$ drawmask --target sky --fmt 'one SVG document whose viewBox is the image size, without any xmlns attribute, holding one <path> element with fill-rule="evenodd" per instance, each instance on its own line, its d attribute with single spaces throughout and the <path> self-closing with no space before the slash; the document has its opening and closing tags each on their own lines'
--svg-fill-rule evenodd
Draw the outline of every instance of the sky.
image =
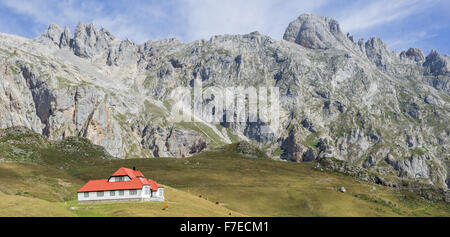
<svg viewBox="0 0 450 237">
<path fill-rule="evenodd" d="M 52 23 L 70 27 L 72 35 L 78 22 L 92 22 L 99 28 L 104 27 L 120 39 L 129 38 L 136 43 L 174 37 L 184 42 L 189 42 L 200 39 L 209 39 L 212 35 L 225 34 L 246 34 L 256 30 L 275 39 L 281 39 L 288 24 L 302 13 L 309 12 L 333 18 L 339 21 L 343 31 L 352 34 L 356 41 L 360 38 L 380 37 L 391 49 L 400 52 L 411 47 L 421 48 L 426 55 L 432 48 L 443 54 L 450 54 L 450 0 L 310 0 L 179 0 L 110 0 L 106 1 L 94 0 L 85 1 L 65 0 L 0 0 L 0 32 L 18 35 L 29 38 L 37 37 Z"/>
</svg>

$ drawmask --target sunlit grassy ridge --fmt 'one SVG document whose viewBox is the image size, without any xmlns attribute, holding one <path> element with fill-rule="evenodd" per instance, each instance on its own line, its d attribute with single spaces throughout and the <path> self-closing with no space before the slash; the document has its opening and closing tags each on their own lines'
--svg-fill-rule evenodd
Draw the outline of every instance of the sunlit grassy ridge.
<svg viewBox="0 0 450 237">
<path fill-rule="evenodd" d="M 166 186 L 166 202 L 128 202 L 110 203 L 78 204 L 76 200 L 76 190 L 84 184 L 83 180 L 74 177 L 63 171 L 53 168 L 34 164 L 16 163 L 0 163 L 0 216 L 118 216 L 178 216 L 182 217 L 193 216 L 229 216 L 231 211 L 224 207 L 222 203 L 217 204 L 189 193 Z M 237 212 L 232 212 L 231 216 L 244 216 Z M 170 206 L 163 210 L 165 204 Z"/>
<path fill-rule="evenodd" d="M 117 160 L 105 159 L 101 152 L 84 152 L 82 146 L 67 139 L 65 144 L 74 151 L 66 156 L 59 151 L 58 156 L 39 152 L 40 162 L 19 163 L 15 161 L 0 163 L 0 216 L 191 216 L 230 216 L 261 216 L 450 216 L 450 205 L 442 202 L 431 202 L 409 192 L 357 180 L 349 176 L 333 172 L 323 171 L 313 168 L 313 163 L 295 163 L 243 157 L 236 152 L 236 144 L 230 145 L 213 151 L 205 152 L 193 157 L 180 159 L 170 158 L 135 159 Z M 121 166 L 136 167 L 148 177 L 166 186 L 166 202 L 78 204 L 76 200 L 76 190 L 89 180 L 108 177 Z M 6 143 L 13 150 L 20 146 L 22 150 L 27 150 L 27 144 L 11 142 L 12 138 L 1 141 L 0 146 Z M 343 193 L 337 190 L 343 186 L 347 191 Z M 25 143 L 35 144 L 29 137 Z M 81 155 L 71 160 L 78 151 Z M 169 208 L 163 210 L 164 204 L 168 204 Z M 26 158 L 19 161 L 25 162 Z"/>
<path fill-rule="evenodd" d="M 0 217 L 15 217 L 19 216 L 24 217 L 34 217 L 38 216 L 43 217 L 52 217 L 56 216 L 61 217 L 70 217 L 75 215 L 66 208 L 63 203 L 52 202 L 46 201 L 41 199 L 9 195 L 6 195 L 0 192 Z"/>
<path fill-rule="evenodd" d="M 348 176 L 332 172 L 322 172 L 312 167 L 312 163 L 295 163 L 275 161 L 267 159 L 259 159 L 243 158 L 229 150 L 225 149 L 220 151 L 203 153 L 195 157 L 184 159 L 148 159 L 101 161 L 96 166 L 79 168 L 77 178 L 84 174 L 94 178 L 98 175 L 103 176 L 118 166 L 136 166 L 148 176 L 174 188 L 207 197 L 209 201 L 224 203 L 224 207 L 250 216 L 448 216 L 450 212 L 450 205 L 443 203 L 432 203 L 424 200 L 420 197 L 408 192 L 360 181 Z M 102 171 L 94 175 L 94 171 L 97 166 L 102 166 Z M 347 193 L 342 193 L 337 190 L 342 186 L 346 188 Z"/>
<path fill-rule="evenodd" d="M 107 203 L 85 204 L 78 204 L 74 201 L 68 203 L 72 208 L 74 213 L 79 216 L 102 216 L 125 217 L 129 216 L 144 217 L 214 217 L 212 216 L 221 217 L 232 216 L 245 216 L 237 212 L 231 211 L 220 204 L 216 204 L 207 200 L 200 198 L 189 193 L 177 190 L 167 186 L 165 186 L 166 196 L 166 201 L 162 203 L 160 202 L 117 202 Z M 164 208 L 167 203 L 168 207 Z"/>
</svg>

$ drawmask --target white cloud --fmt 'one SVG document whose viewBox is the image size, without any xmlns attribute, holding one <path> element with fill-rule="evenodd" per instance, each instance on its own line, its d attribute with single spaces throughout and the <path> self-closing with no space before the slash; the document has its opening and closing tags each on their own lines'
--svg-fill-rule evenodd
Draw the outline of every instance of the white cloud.
<svg viewBox="0 0 450 237">
<path fill-rule="evenodd" d="M 33 31 L 36 36 L 42 33 L 43 29 L 52 23 L 60 25 L 62 27 L 69 26 L 73 32 L 78 22 L 93 22 L 99 27 L 103 27 L 111 31 L 113 34 L 122 39 L 129 37 L 133 40 L 140 43 L 147 40 L 154 38 L 155 32 L 161 30 L 153 27 L 153 31 L 147 30 L 148 22 L 144 22 L 138 18 L 144 16 L 154 20 L 165 17 L 164 11 L 156 6 L 134 6 L 132 3 L 126 5 L 130 7 L 126 9 L 106 9 L 108 2 L 87 1 L 79 2 L 71 0 L 57 1 L 50 1 L 36 0 L 32 1 L 18 0 L 4 0 L 0 3 L 16 13 L 29 17 L 34 20 L 35 23 L 29 31 Z"/>
<path fill-rule="evenodd" d="M 58 1 L 47 1 L 37 0 L 33 1 L 13 0 L 3 0 L 2 4 L 6 6 L 15 13 L 24 15 L 33 19 L 38 24 L 33 24 L 33 28 L 31 30 L 37 35 L 41 33 L 41 25 L 48 25 L 54 23 L 63 26 L 74 26 L 77 22 L 87 18 L 100 12 L 101 6 L 89 6 L 83 3 L 80 8 L 74 8 L 74 1 L 70 0 Z"/>
<path fill-rule="evenodd" d="M 2 3 L 17 13 L 21 14 L 26 15 L 33 18 L 37 23 L 44 24 L 48 24 L 54 22 L 60 22 L 64 24 L 70 24 L 78 19 L 83 19 L 90 15 L 95 14 L 99 12 L 99 6 L 94 7 L 83 3 L 81 9 L 74 9 L 74 1 L 70 0 L 58 1 L 50 1 L 36 0 L 32 1 L 16 0 L 3 0 Z"/>
<path fill-rule="evenodd" d="M 421 31 L 417 32 L 412 32 L 399 36 L 390 39 L 386 39 L 386 43 L 391 49 L 396 51 L 398 52 L 409 49 L 409 48 L 414 47 L 418 47 L 417 44 L 419 44 L 429 39 L 431 39 L 437 36 L 436 34 L 430 34 L 429 32 L 425 31 Z"/>
<path fill-rule="evenodd" d="M 424 10 L 432 5 L 426 3 L 433 3 L 429 0 L 398 0 L 394 1 L 388 0 L 379 0 L 366 5 L 360 3 L 342 11 L 338 18 L 343 29 L 348 32 L 352 32 L 365 30 L 375 26 L 381 25 L 400 20 Z"/>
<path fill-rule="evenodd" d="M 307 1 L 283 0 L 285 1 L 267 0 L 213 0 L 185 0 L 182 5 L 185 10 L 184 18 L 185 16 L 187 23 L 186 40 L 193 40 L 203 38 L 208 38 L 213 35 L 220 34 L 239 34 L 248 33 L 257 30 L 274 38 L 281 39 L 285 29 L 289 22 L 293 20 L 302 13 L 316 10 L 326 2 L 325 0 Z"/>
<path fill-rule="evenodd" d="M 312 12 L 319 13 L 325 16 L 332 16 L 339 20 L 344 31 L 358 35 L 371 36 L 386 32 L 380 26 L 390 26 L 390 24 L 408 24 L 407 20 L 414 16 L 423 13 L 436 5 L 441 9 L 450 9 L 450 4 L 448 0 L 377 0 L 371 1 L 361 0 L 340 4 L 340 1 L 321 0 L 309 1 L 287 0 L 176 0 L 154 1 L 133 1 L 127 0 L 113 1 L 40 0 L 0 0 L 0 6 L 24 18 L 7 19 L 1 16 L 1 30 L 6 30 L 10 33 L 18 34 L 26 32 L 26 36 L 35 37 L 42 33 L 50 23 L 54 23 L 62 26 L 69 26 L 72 32 L 79 21 L 86 22 L 93 22 L 99 27 L 103 27 L 109 30 L 120 39 L 127 37 L 140 44 L 145 41 L 171 37 L 175 37 L 183 41 L 191 41 L 203 38 L 208 40 L 212 35 L 223 34 L 245 34 L 256 30 L 277 39 L 281 39 L 288 24 L 303 12 Z M 429 36 L 423 35 L 425 31 L 429 34 L 443 30 L 434 28 L 447 26 L 441 22 L 437 24 L 431 24 L 421 29 L 413 30 L 423 32 L 406 32 L 402 34 L 391 32 L 385 35 L 386 41 L 390 47 L 397 49 L 429 40 Z"/>
<path fill-rule="evenodd" d="M 43 27 L 53 23 L 63 26 L 68 26 L 73 30 L 78 21 L 93 22 L 108 29 L 114 34 L 120 38 L 128 37 L 140 43 L 149 39 L 154 39 L 166 37 L 176 37 L 186 41 L 190 41 L 202 38 L 207 38 L 216 34 L 240 34 L 247 33 L 257 30 L 274 38 L 281 39 L 289 22 L 302 13 L 316 10 L 329 0 L 304 1 L 288 0 L 283 1 L 271 0 L 190 0 L 155 2 L 125 2 L 126 9 L 107 9 L 107 2 L 89 1 L 78 2 L 73 0 L 58 1 L 54 0 L 49 1 L 39 0 L 30 1 L 20 0 L 3 0 L 2 3 L 15 12 L 32 18 L 37 23 L 32 30 L 38 35 L 42 32 Z"/>
</svg>

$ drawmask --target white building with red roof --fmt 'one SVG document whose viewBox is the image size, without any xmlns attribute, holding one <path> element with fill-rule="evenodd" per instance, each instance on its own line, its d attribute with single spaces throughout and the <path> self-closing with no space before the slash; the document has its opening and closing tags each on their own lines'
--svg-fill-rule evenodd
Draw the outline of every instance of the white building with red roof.
<svg viewBox="0 0 450 237">
<path fill-rule="evenodd" d="M 91 180 L 77 191 L 79 202 L 115 201 L 164 201 L 164 188 L 157 184 L 155 181 L 145 178 L 143 174 L 138 170 L 121 167 L 107 179 L 97 180 Z"/>
</svg>

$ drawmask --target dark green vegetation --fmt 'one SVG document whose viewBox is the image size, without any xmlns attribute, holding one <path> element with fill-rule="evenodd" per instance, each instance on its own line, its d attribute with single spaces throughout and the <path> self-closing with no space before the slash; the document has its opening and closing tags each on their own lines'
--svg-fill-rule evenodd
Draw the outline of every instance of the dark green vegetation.
<svg viewBox="0 0 450 237">
<path fill-rule="evenodd" d="M 81 164 L 86 164 L 93 160 L 106 159 L 110 159 L 114 158 L 107 154 L 101 146 L 94 145 L 87 139 L 79 137 L 69 137 L 57 142 L 50 141 L 43 136 L 23 127 L 13 127 L 4 130 L 0 130 L 0 161 L 4 161 L 25 162 L 57 167 L 66 169 L 70 167 L 77 166 Z"/>
<path fill-rule="evenodd" d="M 0 130 L 0 157 L 4 162 L 0 162 L 0 216 L 228 216 L 230 212 L 235 216 L 245 215 L 250 216 L 450 216 L 450 205 L 443 202 L 431 202 L 409 192 L 357 180 L 345 175 L 313 168 L 313 163 L 296 163 L 250 158 L 239 153 L 239 144 L 228 145 L 213 151 L 204 152 L 194 157 L 181 159 L 163 158 L 115 160 L 104 154 L 102 148 L 92 145 L 83 139 L 69 138 L 59 142 L 49 142 L 45 138 L 22 129 Z M 150 178 L 166 186 L 166 203 L 124 203 L 76 204 L 76 192 L 87 180 L 106 178 L 121 166 L 131 167 L 135 166 Z M 346 193 L 337 191 L 341 187 L 345 187 Z M 162 210 L 164 204 L 169 204 L 169 209 Z"/>
</svg>

